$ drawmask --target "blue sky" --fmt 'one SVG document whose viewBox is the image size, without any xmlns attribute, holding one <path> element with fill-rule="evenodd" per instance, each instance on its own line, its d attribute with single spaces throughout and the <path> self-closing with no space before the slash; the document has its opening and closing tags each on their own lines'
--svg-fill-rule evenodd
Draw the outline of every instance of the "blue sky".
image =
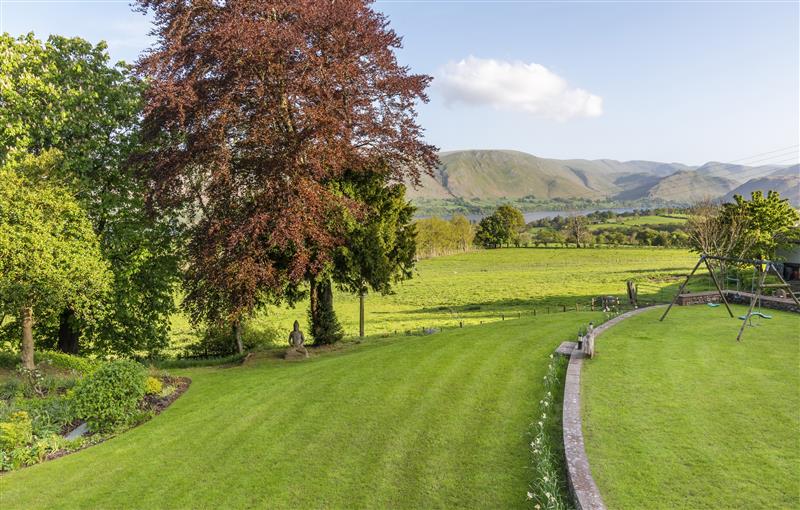
<svg viewBox="0 0 800 510">
<path fill-rule="evenodd" d="M 647 159 L 698 164 L 709 160 L 769 163 L 797 163 L 800 124 L 800 2 L 747 3 L 660 3 L 427 2 L 383 1 L 374 5 L 389 16 L 393 28 L 405 38 L 398 58 L 414 71 L 435 76 L 430 102 L 419 109 L 428 140 L 445 150 L 476 148 L 518 149 L 544 157 L 577 158 Z M 17 35 L 33 30 L 38 36 L 54 33 L 108 41 L 112 58 L 132 61 L 148 43 L 148 18 L 131 11 L 128 2 L 0 0 L 1 30 Z M 752 156 L 773 150 L 772 156 Z"/>
</svg>

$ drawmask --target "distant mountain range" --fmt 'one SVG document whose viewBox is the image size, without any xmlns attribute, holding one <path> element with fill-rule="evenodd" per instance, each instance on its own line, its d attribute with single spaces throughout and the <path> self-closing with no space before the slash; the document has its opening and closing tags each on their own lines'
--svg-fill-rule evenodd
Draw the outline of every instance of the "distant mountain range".
<svg viewBox="0 0 800 510">
<path fill-rule="evenodd" d="M 440 153 L 441 164 L 432 176 L 424 176 L 420 188 L 408 187 L 408 196 L 413 199 L 458 199 L 473 200 L 529 197 L 539 199 L 581 199 L 660 204 L 689 204 L 703 198 L 728 198 L 736 193 L 749 195 L 750 191 L 776 189 L 796 206 L 800 206 L 800 169 L 798 165 L 791 166 L 767 165 L 754 167 L 714 162 L 698 166 L 647 161 L 583 160 L 563 160 L 540 158 L 523 152 L 504 150 L 467 150 Z"/>
</svg>

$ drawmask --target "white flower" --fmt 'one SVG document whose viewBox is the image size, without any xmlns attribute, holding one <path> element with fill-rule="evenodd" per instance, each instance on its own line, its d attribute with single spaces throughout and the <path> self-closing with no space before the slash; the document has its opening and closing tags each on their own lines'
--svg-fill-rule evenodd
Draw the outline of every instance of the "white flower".
<svg viewBox="0 0 800 510">
<path fill-rule="evenodd" d="M 552 497 L 550 493 L 549 492 L 545 492 L 546 497 L 549 499 L 553 498 Z"/>
<path fill-rule="evenodd" d="M 533 499 L 533 494 L 531 492 L 527 492 L 527 499 L 529 500 Z"/>
<path fill-rule="evenodd" d="M 541 427 L 543 424 L 543 422 L 542 421 L 538 421 L 538 425 Z"/>
<path fill-rule="evenodd" d="M 543 479 L 544 482 L 548 482 L 549 480 L 547 476 L 544 476 Z"/>
<path fill-rule="evenodd" d="M 543 420 L 546 419 L 547 416 L 545 412 L 544 414 L 543 412 L 542 417 Z"/>
<path fill-rule="evenodd" d="M 541 508 L 539 504 L 536 504 L 534 508 L 537 510 L 540 510 Z"/>
<path fill-rule="evenodd" d="M 543 404 L 545 407 L 549 406 L 549 402 L 545 401 Z"/>
<path fill-rule="evenodd" d="M 549 356 L 550 359 L 553 359 L 553 355 L 551 353 Z"/>
</svg>

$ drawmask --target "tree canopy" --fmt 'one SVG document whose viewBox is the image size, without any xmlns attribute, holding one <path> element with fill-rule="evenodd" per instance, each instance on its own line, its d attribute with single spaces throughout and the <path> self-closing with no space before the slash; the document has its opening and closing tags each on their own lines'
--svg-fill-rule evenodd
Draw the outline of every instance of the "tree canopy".
<svg viewBox="0 0 800 510">
<path fill-rule="evenodd" d="M 69 306 L 58 314 L 54 326 L 40 320 L 38 327 L 49 332 L 62 350 L 77 352 L 80 337 L 93 337 L 94 344 L 81 346 L 105 351 L 128 352 L 139 349 L 155 350 L 167 344 L 170 313 L 174 310 L 173 292 L 177 277 L 180 234 L 179 223 L 167 217 L 156 218 L 146 213 L 141 181 L 125 163 L 137 140 L 143 83 L 132 75 L 129 66 L 123 63 L 111 64 L 104 42 L 94 45 L 82 39 L 51 36 L 44 43 L 29 34 L 15 39 L 7 35 L 0 35 L 0 105 L 0 161 L 16 161 L 56 148 L 62 155 L 60 164 L 26 174 L 31 181 L 55 182 L 64 187 L 84 208 L 99 239 L 103 255 L 110 262 L 114 278 L 108 314 L 101 320 L 90 324 L 82 321 Z"/>
<path fill-rule="evenodd" d="M 735 195 L 732 203 L 723 204 L 720 216 L 725 225 L 731 225 L 740 218 L 746 218 L 743 232 L 738 251 L 742 257 L 757 259 L 773 259 L 777 249 L 798 238 L 798 229 L 800 221 L 800 216 L 795 208 L 791 206 L 788 199 L 782 199 L 777 191 L 769 191 L 766 196 L 760 191 L 752 191 L 750 201 L 739 195 Z"/>
<path fill-rule="evenodd" d="M 15 163 L 8 163 L 0 167 L 0 305 L 4 314 L 20 315 L 23 332 L 23 363 L 26 368 L 33 368 L 33 353 L 32 320 L 51 316 L 68 306 L 84 319 L 95 317 L 103 309 L 96 304 L 110 289 L 111 275 L 100 251 L 99 242 L 85 213 L 67 190 L 43 183 L 30 182 L 22 174 L 36 171 L 49 172 L 61 163 L 60 155 L 55 151 L 45 151 L 39 157 L 28 156 Z"/>
<path fill-rule="evenodd" d="M 394 50 L 401 46 L 401 38 L 389 28 L 386 18 L 359 0 L 337 2 L 257 0 L 230 2 L 177 2 L 169 0 L 138 0 L 140 9 L 154 13 L 157 43 L 139 62 L 138 72 L 147 82 L 142 152 L 135 161 L 147 173 L 150 202 L 158 210 L 179 209 L 193 219 L 188 253 L 193 275 L 202 278 L 203 293 L 191 292 L 186 299 L 203 301 L 190 309 L 209 310 L 210 305 L 232 321 L 249 313 L 264 300 L 296 297 L 295 288 L 324 270 L 347 235 L 337 216 L 342 208 L 357 210 L 357 206 L 329 186 L 347 172 L 369 174 L 377 168 L 389 169 L 391 179 L 419 183 L 419 172 L 431 170 L 436 161 L 436 148 L 422 141 L 422 131 L 416 122 L 415 102 L 428 100 L 424 92 L 431 77 L 411 74 L 397 63 Z"/>
<path fill-rule="evenodd" d="M 482 246 L 486 248 L 498 247 L 504 244 L 510 244 L 515 243 L 521 230 L 525 225 L 524 216 L 520 210 L 510 205 L 501 205 L 493 214 L 482 219 L 479 223 L 475 236 L 475 241 Z"/>
</svg>

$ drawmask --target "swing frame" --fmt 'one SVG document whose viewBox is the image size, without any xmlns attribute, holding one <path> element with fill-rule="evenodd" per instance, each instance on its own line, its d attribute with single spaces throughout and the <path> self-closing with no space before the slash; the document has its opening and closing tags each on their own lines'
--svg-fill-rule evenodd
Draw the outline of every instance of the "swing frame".
<svg viewBox="0 0 800 510">
<path fill-rule="evenodd" d="M 697 263 L 681 285 L 671 302 L 659 320 L 663 321 L 701 264 L 704 264 L 713 281 L 721 300 L 724 304 L 730 317 L 734 317 L 724 293 L 708 260 L 715 260 L 731 262 L 741 265 L 752 265 L 756 272 L 760 274 L 756 291 L 752 295 L 749 306 L 736 340 L 741 341 L 743 333 L 754 312 L 756 302 L 760 302 L 765 288 L 785 288 L 789 290 L 788 294 L 795 303 L 800 307 L 800 302 L 792 291 L 791 287 L 784 279 L 775 265 L 775 261 L 756 259 L 744 259 L 728 257 L 715 256 L 703 253 Z M 777 276 L 781 283 L 777 284 L 765 284 L 766 277 L 770 270 Z"/>
</svg>

